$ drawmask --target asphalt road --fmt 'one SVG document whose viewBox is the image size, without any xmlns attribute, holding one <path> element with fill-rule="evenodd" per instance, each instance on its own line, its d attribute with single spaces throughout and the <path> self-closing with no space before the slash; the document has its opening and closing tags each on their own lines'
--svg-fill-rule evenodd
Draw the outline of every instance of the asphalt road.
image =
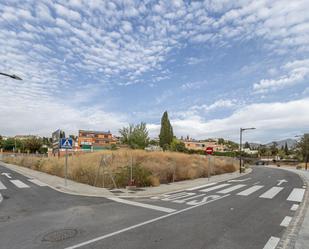
<svg viewBox="0 0 309 249">
<path fill-rule="evenodd" d="M 0 173 L 9 173 L 9 176 L 0 175 L 0 192 L 4 198 L 0 205 L 0 249 L 7 249 L 81 248 L 136 249 L 166 248 L 222 249 L 274 249 L 296 212 L 290 209 L 295 209 L 301 200 L 304 191 L 302 179 L 296 174 L 286 171 L 261 167 L 255 167 L 251 173 L 231 181 L 222 182 L 156 197 L 139 199 L 119 199 L 115 201 L 104 198 L 85 197 L 63 194 L 28 178 L 0 166 Z"/>
</svg>

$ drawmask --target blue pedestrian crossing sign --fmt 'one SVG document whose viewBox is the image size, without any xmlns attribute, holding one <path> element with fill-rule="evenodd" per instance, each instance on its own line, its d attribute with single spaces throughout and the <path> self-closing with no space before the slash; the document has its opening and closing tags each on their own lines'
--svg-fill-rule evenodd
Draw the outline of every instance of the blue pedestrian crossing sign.
<svg viewBox="0 0 309 249">
<path fill-rule="evenodd" d="M 61 148 L 70 149 L 72 149 L 73 145 L 73 141 L 72 138 L 61 138 L 60 145 Z"/>
</svg>

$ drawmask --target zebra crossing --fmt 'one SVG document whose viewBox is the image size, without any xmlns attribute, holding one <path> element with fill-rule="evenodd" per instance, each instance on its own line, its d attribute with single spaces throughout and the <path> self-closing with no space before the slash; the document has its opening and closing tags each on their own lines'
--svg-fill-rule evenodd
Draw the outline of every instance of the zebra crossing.
<svg viewBox="0 0 309 249">
<path fill-rule="evenodd" d="M 236 196 L 240 196 L 247 197 L 251 195 L 256 195 L 257 198 L 269 200 L 276 198 L 284 189 L 284 187 L 274 186 L 254 185 L 246 184 L 242 183 L 240 184 L 224 183 L 220 183 L 215 182 L 187 189 L 184 191 L 165 194 L 158 196 L 151 197 L 150 199 L 164 201 L 181 204 L 193 205 L 196 203 L 201 203 L 201 201 L 211 198 L 217 198 L 222 195 L 231 194 Z M 305 190 L 304 188 L 293 188 L 285 200 L 298 203 L 302 202 L 304 196 Z M 296 210 L 299 204 L 295 204 L 292 210 Z"/>
<path fill-rule="evenodd" d="M 20 189 L 24 189 L 31 188 L 31 185 L 27 182 L 30 182 L 40 187 L 47 186 L 49 186 L 48 185 L 36 179 L 27 179 L 27 181 L 23 181 L 16 179 L 14 179 L 10 180 L 10 179 L 6 182 L 8 183 L 5 183 L 0 180 L 0 190 L 6 190 L 6 189 L 15 187 Z"/>
</svg>

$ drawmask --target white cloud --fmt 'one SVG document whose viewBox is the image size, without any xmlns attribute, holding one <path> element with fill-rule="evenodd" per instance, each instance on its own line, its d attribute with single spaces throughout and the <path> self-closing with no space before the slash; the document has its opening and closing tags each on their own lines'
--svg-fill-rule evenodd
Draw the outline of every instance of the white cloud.
<svg viewBox="0 0 309 249">
<path fill-rule="evenodd" d="M 285 74 L 278 78 L 274 79 L 263 79 L 259 82 L 254 84 L 253 87 L 254 91 L 258 93 L 264 93 L 277 90 L 297 84 L 302 82 L 309 77 L 309 60 L 299 60 L 291 62 L 290 62 L 283 66 L 282 69 L 288 72 Z"/>
<path fill-rule="evenodd" d="M 205 59 L 196 57 L 190 57 L 186 59 L 187 64 L 190 65 L 195 65 L 200 63 L 204 61 L 205 61 Z"/>
<path fill-rule="evenodd" d="M 220 99 L 209 105 L 204 104 L 202 105 L 196 105 L 191 107 L 191 110 L 202 110 L 208 112 L 208 111 L 212 111 L 217 109 L 226 108 L 230 108 L 236 106 L 236 100 L 226 99 Z"/>
<path fill-rule="evenodd" d="M 225 118 L 219 119 L 214 119 L 207 121 L 203 120 L 200 116 L 191 116 L 181 119 L 172 119 L 171 121 L 174 131 L 177 136 L 187 135 L 188 134 L 192 137 L 200 139 L 210 137 L 222 137 L 232 139 L 236 141 L 239 137 L 239 127 L 255 127 L 256 130 L 245 134 L 246 137 L 251 139 L 251 141 L 261 141 L 266 142 L 272 139 L 277 139 L 287 137 L 294 133 L 307 131 L 309 120 L 309 98 L 302 99 L 286 102 L 252 104 L 241 108 L 237 110 L 231 115 Z M 158 135 L 160 126 L 158 125 L 152 124 L 148 126 L 153 137 Z"/>
<path fill-rule="evenodd" d="M 133 29 L 131 23 L 127 21 L 123 21 L 122 23 L 122 27 L 124 31 L 128 33 L 132 31 Z"/>
<path fill-rule="evenodd" d="M 114 133 L 118 133 L 118 129 L 127 124 L 127 117 L 123 114 L 107 112 L 97 107 L 91 107 L 87 108 L 70 106 L 64 104 L 58 99 L 50 99 L 43 96 L 38 97 L 36 93 L 34 93 L 35 102 L 30 99 L 14 99 L 14 96 L 10 97 L 6 101 L 6 106 L 1 102 L 0 109 L 0 119 L 4 121 L 0 123 L 1 135 L 30 134 L 37 134 L 43 136 L 51 136 L 52 131 L 60 128 L 71 134 L 77 134 L 78 129 L 87 129 L 110 130 Z"/>
<path fill-rule="evenodd" d="M 180 89 L 185 90 L 196 89 L 200 89 L 202 86 L 207 84 L 207 81 L 205 80 L 201 81 L 190 81 L 182 84 L 180 88 Z"/>
</svg>

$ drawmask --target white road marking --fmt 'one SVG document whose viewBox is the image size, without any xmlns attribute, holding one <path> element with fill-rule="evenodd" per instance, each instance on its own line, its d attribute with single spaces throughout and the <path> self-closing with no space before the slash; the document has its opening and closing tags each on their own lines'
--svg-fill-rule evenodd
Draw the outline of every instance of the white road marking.
<svg viewBox="0 0 309 249">
<path fill-rule="evenodd" d="M 303 198 L 305 191 L 305 189 L 298 188 L 294 188 L 290 194 L 287 199 L 289 201 L 301 202 Z"/>
<path fill-rule="evenodd" d="M 227 188 L 217 192 L 218 193 L 222 194 L 226 194 L 241 188 L 245 187 L 247 185 L 241 184 L 237 184 L 239 185 L 235 185 L 231 187 Z"/>
<path fill-rule="evenodd" d="M 287 183 L 288 181 L 284 179 L 280 180 L 277 180 L 278 182 L 277 186 L 279 186 L 283 183 Z"/>
<path fill-rule="evenodd" d="M 10 180 L 16 187 L 21 188 L 30 188 L 30 187 L 21 181 L 19 180 Z"/>
<path fill-rule="evenodd" d="M 194 187 L 187 189 L 186 190 L 190 191 L 199 189 L 210 186 L 217 184 L 217 182 L 213 182 L 211 183 L 207 183 L 209 184 L 202 185 L 195 187 Z"/>
<path fill-rule="evenodd" d="M 290 210 L 292 211 L 296 211 L 298 209 L 299 205 L 297 204 L 293 204 Z"/>
<path fill-rule="evenodd" d="M 150 197 L 150 199 L 154 199 L 158 200 L 159 199 L 163 199 L 171 197 L 172 199 L 172 197 L 181 196 L 186 196 L 186 193 L 188 192 L 182 192 L 184 191 L 179 192 L 179 191 L 177 192 L 172 192 L 160 195 L 161 196 L 156 196 Z"/>
<path fill-rule="evenodd" d="M 189 200 L 204 196 L 207 194 L 199 194 L 201 195 L 197 195 L 186 198 L 185 199 L 177 200 L 172 201 L 172 202 L 177 203 L 183 203 Z"/>
<path fill-rule="evenodd" d="M 238 193 L 237 195 L 246 196 L 247 196 L 255 192 L 264 187 L 263 185 L 255 185 L 243 191 Z"/>
<path fill-rule="evenodd" d="M 166 201 L 170 201 L 183 198 L 194 195 L 196 195 L 196 193 L 184 192 L 180 195 L 172 195 L 162 199 L 160 200 Z"/>
<path fill-rule="evenodd" d="M 0 192 L 0 204 L 3 200 L 3 198 Z"/>
<path fill-rule="evenodd" d="M 250 178 L 244 178 L 246 179 L 236 180 L 230 180 L 227 182 L 242 182 L 252 179 Z"/>
<path fill-rule="evenodd" d="M 260 183 L 260 181 L 258 181 L 253 184 L 254 185 L 256 185 Z"/>
<path fill-rule="evenodd" d="M 200 201 L 195 199 L 195 200 L 190 201 L 185 204 L 189 205 L 200 205 L 200 204 L 208 202 L 209 200 L 213 200 L 220 199 L 221 196 L 219 195 L 211 195 L 203 197 Z"/>
<path fill-rule="evenodd" d="M 1 175 L 3 175 L 10 179 L 13 178 L 9 175 L 12 173 L 1 173 Z"/>
<path fill-rule="evenodd" d="M 6 189 L 7 189 L 5 185 L 0 181 L 0 190 L 3 189 L 1 190 Z"/>
<path fill-rule="evenodd" d="M 169 208 L 162 207 L 160 206 L 153 205 L 142 203 L 132 201 L 119 198 L 115 197 L 110 197 L 112 198 L 107 198 L 116 202 L 117 202 L 126 204 L 141 207 L 151 209 L 168 213 L 171 213 L 177 211 L 177 210 Z"/>
<path fill-rule="evenodd" d="M 203 192 L 210 192 L 210 191 L 218 189 L 231 185 L 232 184 L 222 184 L 212 187 L 200 190 L 198 191 Z"/>
<path fill-rule="evenodd" d="M 157 200 L 161 198 L 157 196 L 154 196 L 149 198 L 152 199 Z"/>
<path fill-rule="evenodd" d="M 47 184 L 40 181 L 36 179 L 29 179 L 27 180 L 39 186 L 49 186 Z"/>
<path fill-rule="evenodd" d="M 65 248 L 66 249 L 74 249 L 82 247 L 107 238 L 126 232 L 145 225 L 150 224 L 163 219 L 167 218 L 171 216 L 185 212 L 190 210 L 207 204 L 212 202 L 226 197 L 230 195 L 228 194 L 226 195 L 220 197 L 220 198 L 208 201 L 208 202 L 201 203 L 200 205 L 191 206 L 187 208 L 171 213 L 152 219 L 123 229 L 117 231 L 101 236 L 95 238 L 78 244 Z"/>
<path fill-rule="evenodd" d="M 303 187 L 305 190 L 306 186 L 306 185 L 304 185 Z"/>
<path fill-rule="evenodd" d="M 262 198 L 271 199 L 277 195 L 283 188 L 284 187 L 273 187 L 271 188 L 267 191 L 258 197 Z"/>
<path fill-rule="evenodd" d="M 292 219 L 292 217 L 288 216 L 286 216 L 282 221 L 280 225 L 280 226 L 287 227 L 288 227 L 288 226 L 290 223 Z"/>
<path fill-rule="evenodd" d="M 270 238 L 263 248 L 264 249 L 275 249 L 278 244 L 280 240 L 281 239 L 277 237 L 273 237 L 274 236 L 270 237 Z"/>
</svg>

